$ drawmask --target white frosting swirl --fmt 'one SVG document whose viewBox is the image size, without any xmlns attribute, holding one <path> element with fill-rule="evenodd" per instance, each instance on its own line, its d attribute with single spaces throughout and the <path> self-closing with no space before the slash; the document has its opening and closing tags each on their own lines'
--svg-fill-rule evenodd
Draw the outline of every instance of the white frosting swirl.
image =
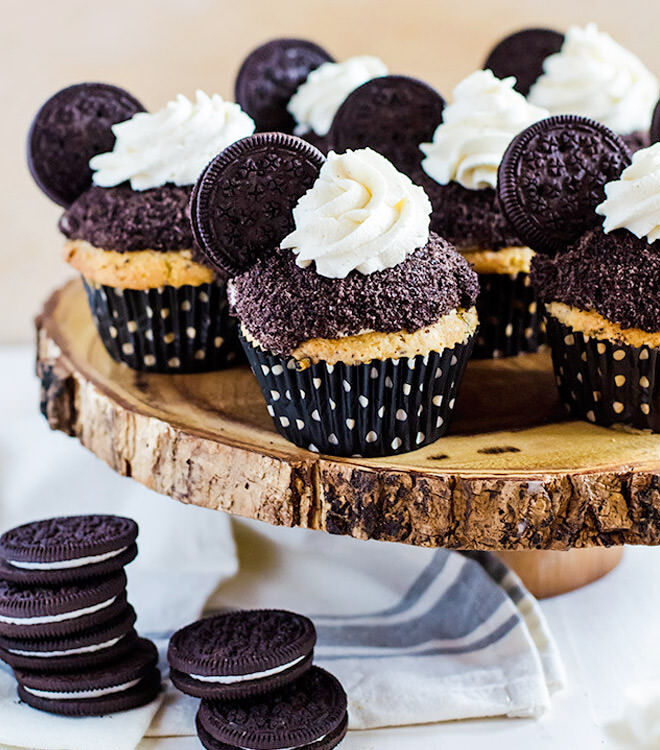
<svg viewBox="0 0 660 750">
<path fill-rule="evenodd" d="M 544 61 L 544 72 L 530 90 L 528 98 L 531 103 L 547 108 L 551 114 L 573 114 L 596 119 L 620 134 L 629 134 L 635 131 L 649 129 L 653 110 L 660 94 L 660 86 L 658 80 L 633 53 L 616 43 L 608 34 L 599 31 L 596 25 L 592 23 L 583 28 L 574 26 L 568 29 L 562 49 Z"/>
<path fill-rule="evenodd" d="M 410 253 L 428 243 L 431 205 L 423 189 L 397 170 L 385 157 L 368 148 L 338 154 L 330 152 L 315 183 L 299 201 L 293 212 L 296 229 L 282 241 L 281 246 L 296 252 L 298 265 L 304 267 L 315 261 L 316 273 L 331 278 L 343 278 L 353 270 L 369 274 L 399 265 Z"/>
<path fill-rule="evenodd" d="M 388 70 L 385 64 L 379 58 L 372 56 L 356 56 L 339 63 L 329 62 L 324 63 L 310 73 L 307 78 L 299 87 L 288 103 L 287 108 L 296 121 L 295 134 L 301 135 L 313 130 L 317 135 L 323 136 L 328 133 L 337 110 L 352 91 L 373 78 L 387 75 Z"/>
<path fill-rule="evenodd" d="M 605 217 L 603 228 L 606 233 L 622 228 L 627 229 L 639 238 L 646 236 L 650 244 L 660 239 L 660 142 L 638 151 L 633 155 L 632 164 L 622 172 L 620 179 L 609 183 L 605 186 L 606 200 L 596 208 L 596 212 Z"/>
<path fill-rule="evenodd" d="M 209 161 L 232 143 L 253 133 L 255 128 L 254 122 L 237 104 L 225 101 L 217 94 L 210 96 L 198 90 L 194 102 L 181 95 L 155 113 L 138 113 L 128 120 L 113 126 L 116 141 L 112 151 L 94 156 L 89 163 L 94 171 L 93 180 L 96 185 L 106 187 L 116 186 L 128 180 L 134 190 L 144 190 L 170 183 L 181 186 L 193 184 Z"/>
<path fill-rule="evenodd" d="M 497 173 L 500 162 L 508 145 L 517 134 L 535 122 L 548 116 L 547 110 L 529 104 L 522 95 L 514 90 L 515 78 L 497 79 L 490 70 L 481 70 L 473 73 L 457 85 L 453 93 L 453 102 L 444 109 L 442 122 L 435 130 L 432 143 L 421 143 L 420 148 L 426 156 L 422 163 L 423 170 L 437 182 L 444 185 L 454 181 L 471 190 L 494 188 L 497 183 Z"/>
</svg>

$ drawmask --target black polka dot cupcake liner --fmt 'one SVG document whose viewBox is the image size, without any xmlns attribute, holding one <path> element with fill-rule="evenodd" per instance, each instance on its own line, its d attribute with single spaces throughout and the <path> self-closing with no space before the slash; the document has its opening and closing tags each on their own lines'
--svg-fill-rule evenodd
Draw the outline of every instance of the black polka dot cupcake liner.
<svg viewBox="0 0 660 750">
<path fill-rule="evenodd" d="M 529 274 L 520 272 L 514 277 L 507 274 L 479 274 L 480 291 L 476 305 L 480 323 L 473 354 L 474 358 L 484 359 L 508 357 L 537 351 L 544 340 L 541 310 L 529 281 Z"/>
<path fill-rule="evenodd" d="M 548 315 L 546 325 L 548 340 L 551 347 L 554 368 L 560 397 L 567 408 L 575 417 L 601 425 L 623 424 L 640 429 L 660 432 L 660 365 L 659 350 L 645 346 L 637 347 L 619 342 L 588 337 Z"/>
<path fill-rule="evenodd" d="M 221 281 L 197 286 L 167 286 L 145 290 L 131 290 L 96 284 L 83 279 L 91 311 L 99 334 L 110 356 L 116 361 L 125 363 L 134 370 L 164 373 L 192 373 L 223 369 L 245 359 L 238 338 L 236 319 L 229 316 L 225 283 Z"/>
<path fill-rule="evenodd" d="M 247 341 L 241 334 L 247 358 L 258 381 L 277 430 L 297 446 L 316 452 L 339 456 L 379 457 L 409 452 L 435 441 L 448 431 L 464 370 L 471 353 L 474 337 L 450 349 L 409 358 L 378 360 L 356 365 L 316 363 L 302 369 L 299 361 L 272 353 Z"/>
</svg>

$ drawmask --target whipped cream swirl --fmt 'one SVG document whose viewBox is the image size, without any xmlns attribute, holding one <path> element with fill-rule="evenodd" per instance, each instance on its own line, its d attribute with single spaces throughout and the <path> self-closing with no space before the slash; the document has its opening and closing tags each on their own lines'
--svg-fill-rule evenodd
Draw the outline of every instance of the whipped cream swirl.
<svg viewBox="0 0 660 750">
<path fill-rule="evenodd" d="M 93 181 L 97 186 L 110 187 L 129 181 L 134 190 L 145 190 L 171 183 L 180 186 L 193 184 L 209 161 L 232 143 L 254 133 L 255 123 L 237 104 L 225 101 L 217 94 L 210 96 L 198 90 L 194 102 L 181 95 L 155 113 L 138 113 L 128 120 L 113 126 L 116 141 L 112 151 L 94 156 L 89 163 L 94 171 Z"/>
<path fill-rule="evenodd" d="M 435 130 L 432 143 L 420 143 L 420 148 L 426 157 L 422 162 L 423 170 L 439 184 L 445 185 L 452 181 L 457 182 L 467 189 L 476 190 L 495 187 L 497 183 L 497 173 L 500 162 L 508 145 L 517 134 L 535 122 L 548 116 L 547 110 L 529 104 L 521 94 L 514 90 L 515 78 L 497 79 L 490 70 L 481 70 L 473 73 L 457 85 L 453 93 L 453 102 L 446 107 L 443 114 L 443 121 Z"/>
<path fill-rule="evenodd" d="M 297 256 L 296 263 L 303 268 L 314 261 L 317 274 L 332 278 L 344 278 L 352 271 L 368 274 L 396 266 L 415 250 L 428 243 L 431 204 L 423 189 L 397 170 L 385 157 L 368 148 L 338 154 L 330 152 L 315 183 L 299 201 L 293 212 L 296 229 L 282 241 L 281 247 L 292 249 Z"/>
<path fill-rule="evenodd" d="M 334 116 L 341 105 L 351 92 L 371 79 L 389 74 L 387 67 L 379 58 L 372 56 L 356 56 L 339 63 L 327 62 L 312 71 L 290 99 L 287 109 L 297 122 L 294 134 L 303 135 L 311 130 L 322 137 L 329 132 Z"/>
<path fill-rule="evenodd" d="M 531 103 L 544 107 L 552 114 L 573 114 L 596 119 L 621 135 L 649 129 L 653 110 L 658 100 L 660 89 L 659 81 L 634 54 L 617 43 L 608 34 L 599 31 L 596 25 L 592 23 L 584 27 L 570 27 L 566 34 L 564 44 L 559 52 L 548 57 L 544 63 L 544 72 L 530 90 L 528 98 Z"/>
<path fill-rule="evenodd" d="M 620 179 L 609 183 L 605 186 L 606 200 L 596 208 L 596 212 L 605 217 L 603 225 L 604 231 L 608 233 L 623 227 L 639 238 L 646 237 L 650 244 L 660 239 L 660 142 L 648 148 L 637 151 L 633 156 L 632 164 L 622 172 Z"/>
</svg>

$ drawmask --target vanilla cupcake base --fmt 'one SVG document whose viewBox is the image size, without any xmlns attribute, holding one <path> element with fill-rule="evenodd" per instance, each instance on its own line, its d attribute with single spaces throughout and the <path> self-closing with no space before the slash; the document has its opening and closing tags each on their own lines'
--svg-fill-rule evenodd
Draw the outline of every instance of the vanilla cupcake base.
<svg viewBox="0 0 660 750">
<path fill-rule="evenodd" d="M 461 250 L 463 255 L 479 276 L 480 292 L 477 302 L 480 325 L 474 348 L 473 357 L 480 359 L 508 357 L 537 351 L 544 339 L 542 327 L 542 315 L 529 279 L 529 272 L 533 251 L 526 247 L 510 247 L 499 250 Z"/>
<path fill-rule="evenodd" d="M 546 314 L 546 327 L 560 397 L 568 410 L 577 418 L 605 426 L 619 424 L 660 433 L 660 351 L 656 343 L 660 334 L 643 332 L 636 329 L 621 329 L 595 312 L 579 310 L 559 303 L 551 303 Z M 564 321 L 571 321 L 576 328 Z"/>
<path fill-rule="evenodd" d="M 446 433 L 454 410 L 459 387 L 474 342 L 474 329 L 465 325 L 463 339 L 443 348 L 400 358 L 373 359 L 351 364 L 282 356 L 264 349 L 245 330 L 241 330 L 241 339 L 250 364 L 260 386 L 277 430 L 297 446 L 316 452 L 341 456 L 378 457 L 408 452 L 433 442 Z M 463 315 L 476 318 L 473 311 L 463 311 Z M 396 338 L 399 334 L 384 334 Z"/>
</svg>

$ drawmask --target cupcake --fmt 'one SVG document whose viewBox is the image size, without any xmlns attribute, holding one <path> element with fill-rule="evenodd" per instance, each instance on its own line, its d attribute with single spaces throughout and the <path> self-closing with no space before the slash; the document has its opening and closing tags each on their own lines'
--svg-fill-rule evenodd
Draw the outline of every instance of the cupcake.
<svg viewBox="0 0 660 750">
<path fill-rule="evenodd" d="M 431 206 L 425 193 L 382 156 L 368 149 L 324 156 L 298 138 L 278 134 L 265 134 L 247 139 L 224 151 L 201 177 L 193 195 L 192 218 L 202 246 L 210 258 L 234 273 L 227 286 L 232 312 L 238 317 L 243 344 L 277 429 L 297 446 L 332 455 L 381 456 L 409 451 L 434 441 L 446 432 L 477 325 L 475 302 L 479 290 L 475 273 L 448 242 L 429 231 Z M 238 235 L 227 240 L 226 225 L 236 223 L 238 214 L 219 222 L 227 207 L 243 207 L 245 242 Z M 261 184 L 244 182 L 244 163 L 254 164 Z M 268 217 L 250 199 L 255 192 L 263 196 Z M 240 250 L 251 243 L 252 258 Z"/>
<path fill-rule="evenodd" d="M 424 155 L 420 165 L 433 184 L 428 188 L 433 204 L 431 228 L 454 245 L 479 275 L 480 293 L 477 303 L 480 327 L 473 355 L 479 358 L 504 357 L 537 350 L 539 343 L 539 316 L 536 299 L 529 283 L 529 271 L 533 252 L 519 237 L 499 208 L 496 197 L 497 170 L 504 151 L 513 137 L 531 124 L 547 116 L 547 112 L 526 102 L 524 97 L 514 90 L 515 78 L 498 79 L 489 71 L 477 71 L 457 85 L 453 102 L 446 107 L 430 142 L 421 143 L 420 148 Z"/>
<path fill-rule="evenodd" d="M 349 94 L 367 81 L 387 74 L 387 67 L 379 58 L 367 55 L 356 56 L 338 63 L 319 46 L 305 40 L 287 39 L 275 39 L 257 48 L 244 61 L 237 76 L 235 87 L 237 102 L 254 118 L 258 132 L 276 131 L 296 134 L 325 152 L 332 147 L 329 135 L 334 115 Z"/>
<path fill-rule="evenodd" d="M 566 117 L 547 120 L 518 137 L 503 160 L 500 196 L 513 221 L 539 251 L 532 264 L 532 282 L 546 309 L 548 335 L 561 399 L 575 417 L 604 425 L 620 424 L 660 432 L 660 303 L 657 292 L 660 280 L 660 144 L 635 152 L 631 163 L 624 142 L 595 121 Z"/>
<path fill-rule="evenodd" d="M 69 194 L 58 226 L 66 238 L 64 259 L 82 275 L 94 323 L 110 356 L 137 370 L 180 373 L 213 370 L 229 365 L 242 354 L 234 322 L 227 313 L 226 276 L 212 267 L 194 244 L 187 208 L 194 181 L 214 153 L 255 130 L 252 120 L 237 105 L 199 91 L 194 102 L 180 96 L 157 113 L 138 112 L 124 119 L 105 124 L 104 141 L 90 137 L 80 113 L 93 108 L 88 84 L 56 94 L 37 115 L 29 143 L 30 159 L 36 173 L 55 145 L 70 137 L 70 150 L 75 151 L 77 140 L 88 138 L 86 160 L 78 165 L 81 189 Z M 58 180 L 67 183 L 79 177 L 69 172 L 63 158 Z"/>
<path fill-rule="evenodd" d="M 607 34 L 598 30 L 595 24 L 591 23 L 583 27 L 573 26 L 563 35 L 555 31 L 540 29 L 528 29 L 508 37 L 497 45 L 488 57 L 485 67 L 492 69 L 497 76 L 513 75 L 523 81 L 522 92 L 527 94 L 530 103 L 548 110 L 552 115 L 573 114 L 590 118 L 601 122 L 622 137 L 632 151 L 649 145 L 649 129 L 653 112 L 660 94 L 660 85 L 657 79 L 633 53 L 619 45 Z"/>
</svg>

